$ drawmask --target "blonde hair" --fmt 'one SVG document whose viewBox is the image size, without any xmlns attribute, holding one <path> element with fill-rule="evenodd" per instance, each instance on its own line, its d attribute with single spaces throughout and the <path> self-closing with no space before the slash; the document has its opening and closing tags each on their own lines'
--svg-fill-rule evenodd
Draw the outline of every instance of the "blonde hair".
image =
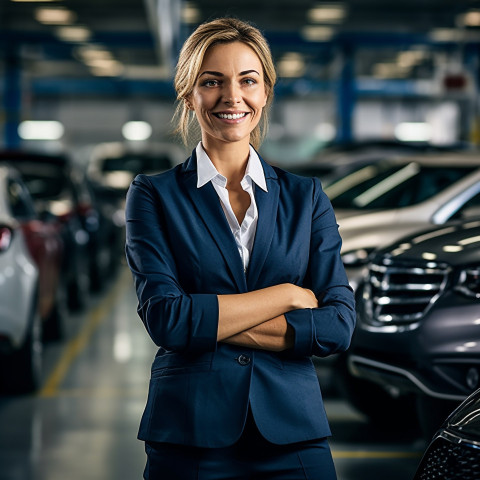
<svg viewBox="0 0 480 480">
<path fill-rule="evenodd" d="M 257 149 L 268 131 L 268 111 L 273 99 L 276 74 L 270 49 L 266 40 L 260 31 L 249 23 L 233 18 L 220 18 L 215 20 L 202 24 L 191 34 L 182 47 L 177 64 L 174 85 L 177 95 L 177 105 L 174 120 L 176 124 L 176 132 L 180 134 L 185 145 L 189 146 L 191 140 L 198 141 L 200 134 L 200 127 L 193 113 L 188 107 L 186 103 L 194 88 L 205 55 L 208 49 L 214 45 L 235 42 L 242 42 L 254 50 L 262 63 L 264 80 L 267 96 L 267 100 L 259 123 L 251 133 L 250 142 Z"/>
</svg>

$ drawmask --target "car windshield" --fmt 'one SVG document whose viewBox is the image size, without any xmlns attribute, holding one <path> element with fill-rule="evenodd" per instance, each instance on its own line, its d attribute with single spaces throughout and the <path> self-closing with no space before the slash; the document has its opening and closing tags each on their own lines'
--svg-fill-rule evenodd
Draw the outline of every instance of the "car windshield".
<svg viewBox="0 0 480 480">
<path fill-rule="evenodd" d="M 101 168 L 101 172 L 106 173 L 120 171 L 130 172 L 135 175 L 140 173 L 151 172 L 160 172 L 171 168 L 172 164 L 169 157 L 165 155 L 151 156 L 129 155 L 120 157 L 106 158 L 102 161 Z"/>
<path fill-rule="evenodd" d="M 29 164 L 19 164 L 18 167 L 22 174 L 22 177 L 30 193 L 34 199 L 45 200 L 55 199 L 63 195 L 66 188 L 68 188 L 65 171 L 57 166 L 45 164 L 41 165 Z"/>
<path fill-rule="evenodd" d="M 426 200 L 475 170 L 475 167 L 442 165 L 435 166 L 429 165 L 423 165 L 414 161 L 400 164 L 386 161 L 360 168 L 348 175 L 333 182 L 324 189 L 334 208 L 357 209 L 385 209 L 411 206 Z"/>
</svg>

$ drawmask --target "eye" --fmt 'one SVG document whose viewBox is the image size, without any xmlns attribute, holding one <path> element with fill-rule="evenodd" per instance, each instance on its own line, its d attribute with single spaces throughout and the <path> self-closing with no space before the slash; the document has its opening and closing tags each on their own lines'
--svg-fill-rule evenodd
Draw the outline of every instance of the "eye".
<svg viewBox="0 0 480 480">
<path fill-rule="evenodd" d="M 219 81 L 215 79 L 206 79 L 208 80 L 204 80 L 201 84 L 201 86 L 210 87 L 214 87 L 219 85 Z"/>
<path fill-rule="evenodd" d="M 251 78 L 246 78 L 242 81 L 248 85 L 253 85 L 257 83 L 257 81 L 255 79 Z"/>
</svg>

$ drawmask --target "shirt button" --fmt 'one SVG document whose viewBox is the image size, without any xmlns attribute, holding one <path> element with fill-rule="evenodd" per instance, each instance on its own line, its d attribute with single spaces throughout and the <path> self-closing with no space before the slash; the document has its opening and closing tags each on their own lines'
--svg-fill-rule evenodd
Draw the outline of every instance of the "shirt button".
<svg viewBox="0 0 480 480">
<path fill-rule="evenodd" d="M 240 365 L 244 366 L 248 365 L 251 361 L 251 359 L 248 355 L 242 354 L 237 357 L 237 361 Z"/>
</svg>

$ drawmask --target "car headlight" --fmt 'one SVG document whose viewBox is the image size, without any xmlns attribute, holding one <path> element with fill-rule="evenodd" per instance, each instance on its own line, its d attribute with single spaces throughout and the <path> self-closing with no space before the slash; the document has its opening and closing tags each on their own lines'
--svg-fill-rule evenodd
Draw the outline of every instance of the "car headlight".
<svg viewBox="0 0 480 480">
<path fill-rule="evenodd" d="M 470 267 L 462 270 L 458 278 L 458 282 L 455 288 L 458 291 L 469 297 L 480 299 L 480 267 Z"/>
<path fill-rule="evenodd" d="M 341 255 L 342 259 L 345 266 L 354 267 L 365 265 L 368 261 L 370 253 L 375 249 L 371 248 L 369 249 L 358 249 L 346 252 Z"/>
</svg>

